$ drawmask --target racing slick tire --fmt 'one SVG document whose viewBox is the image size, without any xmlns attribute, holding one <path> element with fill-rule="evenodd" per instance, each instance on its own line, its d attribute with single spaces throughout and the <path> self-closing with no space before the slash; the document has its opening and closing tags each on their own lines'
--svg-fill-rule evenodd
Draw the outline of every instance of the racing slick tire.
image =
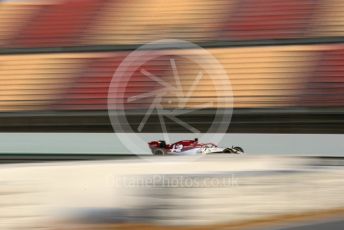
<svg viewBox="0 0 344 230">
<path fill-rule="evenodd" d="M 244 153 L 244 150 L 240 147 L 237 146 L 232 148 L 237 151 L 237 152 Z"/>
<path fill-rule="evenodd" d="M 165 155 L 165 151 L 161 149 L 155 149 L 153 152 L 154 155 L 160 155 L 161 156 Z"/>
<path fill-rule="evenodd" d="M 234 153 L 234 151 L 230 148 L 225 148 L 223 151 L 223 153 Z"/>
</svg>

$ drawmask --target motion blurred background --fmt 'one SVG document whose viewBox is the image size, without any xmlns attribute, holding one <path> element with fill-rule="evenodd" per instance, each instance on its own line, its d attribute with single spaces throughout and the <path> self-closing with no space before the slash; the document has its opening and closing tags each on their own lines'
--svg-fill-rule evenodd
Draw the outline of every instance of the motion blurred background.
<svg viewBox="0 0 344 230">
<path fill-rule="evenodd" d="M 212 0 L 169 1 L 161 0 L 132 1 L 106 0 L 2 0 L 0 6 L 0 132 L 25 131 L 74 132 L 78 131 L 95 132 L 113 132 L 107 114 L 107 94 L 109 85 L 116 68 L 127 55 L 141 45 L 159 39 L 182 39 L 196 43 L 213 54 L 225 68 L 231 81 L 234 95 L 234 116 L 228 132 L 289 133 L 343 133 L 344 77 L 344 3 L 339 0 Z M 140 73 L 136 73 L 136 77 L 124 89 L 133 93 L 149 92 L 150 82 L 140 82 Z M 166 64 L 158 60 L 145 67 L 149 70 L 162 78 L 170 73 Z M 186 79 L 199 73 L 197 68 L 193 68 L 176 59 L 181 78 Z M 197 121 L 189 120 L 201 128 L 210 119 L 203 117 Z M 147 126 L 146 132 L 158 132 L 153 123 Z M 212 98 L 214 93 L 210 92 L 203 99 Z M 138 109 L 141 105 L 132 105 L 129 109 Z M 179 128 L 174 127 L 173 132 L 184 132 Z M 195 107 L 189 103 L 188 108 Z M 201 89 L 207 91 L 206 86 Z"/>
<path fill-rule="evenodd" d="M 283 229 L 280 224 L 288 225 L 286 229 L 343 229 L 344 204 L 343 161 L 344 132 L 344 1 L 336 0 L 129 0 L 0 0 L 0 229 L 167 229 L 208 229 Z M 242 146 L 247 155 L 206 156 L 202 158 L 165 157 L 119 158 L 126 150 L 114 136 L 108 113 L 108 90 L 115 71 L 124 59 L 140 46 L 161 39 L 180 39 L 194 43 L 205 49 L 217 59 L 226 71 L 232 86 L 225 93 L 233 93 L 233 105 L 217 103 L 202 108 L 202 103 L 211 101 L 217 97 L 216 86 L 223 86 L 220 76 L 206 76 L 188 97 L 182 109 L 190 112 L 183 116 L 183 121 L 205 133 L 213 121 L 214 112 L 233 109 L 233 117 L 222 143 L 225 147 L 233 144 Z M 175 60 L 183 90 L 191 89 L 200 67 L 185 60 L 180 56 L 194 54 L 195 50 L 181 47 L 177 49 L 153 49 L 150 54 L 158 54 L 159 58 L 151 60 L 140 67 L 164 82 L 174 78 L 170 60 Z M 134 71 L 127 84 L 120 84 L 119 90 L 125 98 L 151 92 L 160 86 L 141 71 Z M 131 102 L 120 99 L 130 125 L 137 127 L 151 103 L 151 99 Z M 158 115 L 152 115 L 142 131 L 147 139 L 155 140 L 162 131 Z M 33 159 L 60 160 L 100 158 L 101 154 L 112 155 L 112 160 L 96 161 L 32 163 Z M 176 141 L 184 138 L 188 131 L 174 122 L 166 120 L 168 130 Z M 165 108 L 177 108 L 178 95 L 170 95 L 162 101 Z M 287 224 L 301 222 L 311 226 L 299 228 Z M 298 157 L 275 157 L 279 154 L 296 155 Z M 172 181 L 178 181 L 171 187 L 165 185 Z M 22 164 L 1 164 L 9 161 Z M 255 154 L 268 154 L 267 158 Z M 223 126 L 231 121 L 224 120 Z M 115 184 L 122 179 L 123 184 Z"/>
</svg>

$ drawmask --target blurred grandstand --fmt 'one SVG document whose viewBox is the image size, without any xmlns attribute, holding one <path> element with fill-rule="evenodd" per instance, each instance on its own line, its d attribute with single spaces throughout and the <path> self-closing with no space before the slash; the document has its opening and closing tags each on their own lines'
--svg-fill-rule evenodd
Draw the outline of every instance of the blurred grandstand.
<svg viewBox="0 0 344 230">
<path fill-rule="evenodd" d="M 92 0 L 24 0 L 8 1 L 0 1 L 0 131 L 78 131 L 103 132 L 112 130 L 107 114 L 107 94 L 109 85 L 116 68 L 127 55 L 141 45 L 158 39 L 175 38 L 194 42 L 211 52 L 225 68 L 231 80 L 234 96 L 234 113 L 229 132 L 330 133 L 343 133 L 344 127 L 344 44 L 344 2 L 339 0 L 289 0 L 200 0 L 182 1 L 148 0 L 144 1 Z M 207 113 L 190 115 L 185 119 L 204 130 L 209 119 Z M 134 93 L 148 91 L 151 86 L 138 80 L 130 82 L 126 89 Z M 157 61 L 145 67 L 162 77 L 169 74 L 164 63 Z M 196 74 L 198 69 L 185 65 L 179 65 L 180 72 L 185 79 Z M 153 119 L 144 132 L 157 132 Z M 183 132 L 182 128 L 173 130 L 177 132 Z M 133 114 L 132 121 L 138 120 Z M 214 97 L 210 92 L 207 97 Z"/>
</svg>

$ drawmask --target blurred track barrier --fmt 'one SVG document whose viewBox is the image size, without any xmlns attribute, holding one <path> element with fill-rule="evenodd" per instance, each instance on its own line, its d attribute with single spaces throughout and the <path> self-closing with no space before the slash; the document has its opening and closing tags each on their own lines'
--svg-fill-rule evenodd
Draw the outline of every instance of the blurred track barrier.
<svg viewBox="0 0 344 230">
<path fill-rule="evenodd" d="M 275 218 L 282 216 L 342 209 L 344 205 L 342 197 L 344 190 L 344 170 L 340 167 L 319 166 L 319 162 L 311 159 L 295 158 L 280 158 L 262 157 L 258 158 L 239 156 L 225 155 L 221 156 L 210 156 L 202 158 L 176 157 L 149 158 L 138 160 L 125 160 L 102 162 L 66 163 L 14 165 L 3 165 L 0 170 L 0 184 L 7 185 L 0 188 L 0 202 L 8 202 L 8 207 L 1 205 L 0 229 L 18 229 L 23 226 L 27 229 L 43 228 L 48 229 L 84 229 L 91 225 L 95 229 L 108 229 L 103 226 L 114 226 L 118 224 L 150 224 L 164 226 L 206 226 L 214 224 L 247 223 L 258 219 Z M 38 218 L 9 218 L 6 209 L 17 215 L 21 213 Z M 19 192 L 28 191 L 20 194 L 21 198 L 17 199 Z M 25 205 L 31 202 L 37 205 Z M 29 193 L 33 189 L 35 193 Z"/>
</svg>

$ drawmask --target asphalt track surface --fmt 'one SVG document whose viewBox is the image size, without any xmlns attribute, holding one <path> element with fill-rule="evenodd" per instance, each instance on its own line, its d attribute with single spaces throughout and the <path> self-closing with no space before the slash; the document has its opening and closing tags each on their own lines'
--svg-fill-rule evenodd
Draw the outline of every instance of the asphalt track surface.
<svg viewBox="0 0 344 230">
<path fill-rule="evenodd" d="M 334 221 L 329 221 L 317 223 L 308 223 L 300 226 L 291 226 L 276 228 L 271 228 L 271 230 L 343 230 L 344 228 L 344 220 L 332 220 Z M 268 227 L 267 229 L 269 229 Z"/>
<path fill-rule="evenodd" d="M 148 188 L 135 190 L 128 189 L 124 191 L 137 192 L 137 195 L 152 197 L 148 194 L 154 194 L 155 201 L 160 201 L 161 205 L 167 205 L 166 210 L 176 215 L 175 218 L 180 224 L 181 220 L 170 201 L 171 197 L 183 207 L 192 208 L 192 202 L 207 198 L 207 208 L 201 210 L 194 223 L 202 219 L 202 213 L 209 213 L 208 208 L 216 207 L 220 193 L 229 198 L 228 194 L 237 194 L 235 203 L 230 199 L 221 199 L 221 203 L 226 207 L 222 216 L 228 222 L 246 221 L 246 217 L 253 219 L 259 218 L 257 212 L 268 213 L 272 210 L 279 213 L 302 213 L 312 207 L 312 210 L 342 207 L 343 201 L 341 197 L 343 186 L 343 172 L 337 163 L 342 161 L 337 158 L 288 158 L 254 157 L 227 155 L 216 155 L 200 159 L 173 157 L 158 157 L 148 161 L 143 161 L 139 158 L 112 161 L 68 162 L 51 162 L 51 164 L 26 164 L 2 165 L 1 178 L 3 183 L 1 187 L 3 194 L 1 202 L 16 201 L 19 195 L 22 203 L 35 201 L 40 205 L 29 206 L 21 206 L 17 204 L 13 206 L 12 213 L 8 213 L 8 206 L 0 207 L 0 213 L 11 215 L 25 211 L 33 216 L 41 218 L 47 209 L 55 213 L 68 210 L 75 216 L 75 220 L 79 220 L 83 213 L 78 211 L 85 207 L 108 209 L 109 199 L 115 204 L 114 208 L 124 208 L 120 204 L 121 192 L 113 189 L 114 185 L 113 181 L 115 175 L 153 175 L 163 173 L 171 175 L 191 175 L 193 179 L 195 173 L 205 172 L 220 175 L 227 171 L 238 178 L 240 186 L 230 186 L 225 189 L 216 189 L 202 193 L 197 193 L 199 188 L 191 188 L 187 190 L 192 194 L 198 194 L 189 199 L 180 198 L 179 194 L 185 194 L 186 188 L 178 190 L 163 189 L 157 190 Z M 335 220 L 330 217 L 321 219 L 317 217 L 301 221 L 276 222 L 276 225 L 268 225 L 264 228 L 251 225 L 249 229 L 255 230 L 266 229 L 271 230 L 344 229 L 344 221 L 338 218 Z M 20 224 L 32 223 L 26 218 L 17 217 L 20 219 L 6 219 L 9 228 L 0 229 L 14 229 Z M 168 224 L 159 211 L 158 216 L 152 215 L 148 218 L 163 225 Z M 153 214 L 155 209 L 148 203 L 142 203 L 144 210 L 151 209 Z M 94 222 L 96 229 L 115 229 L 117 228 L 102 228 L 101 224 Z M 137 221 L 142 215 L 136 212 L 129 214 L 138 216 Z M 161 200 L 167 193 L 170 199 Z M 296 188 L 285 193 L 286 188 Z M 19 177 L 23 183 L 15 183 Z M 9 195 L 8 195 L 8 191 L 15 191 Z M 231 228 L 217 228 L 222 230 Z M 195 213 L 190 209 L 190 214 Z M 211 216 L 205 215 L 210 220 Z M 56 215 L 56 219 L 62 218 Z M 335 163 L 335 167 L 330 167 Z M 33 191 L 28 193 L 23 191 Z M 50 217 L 45 220 L 50 221 Z"/>
</svg>

